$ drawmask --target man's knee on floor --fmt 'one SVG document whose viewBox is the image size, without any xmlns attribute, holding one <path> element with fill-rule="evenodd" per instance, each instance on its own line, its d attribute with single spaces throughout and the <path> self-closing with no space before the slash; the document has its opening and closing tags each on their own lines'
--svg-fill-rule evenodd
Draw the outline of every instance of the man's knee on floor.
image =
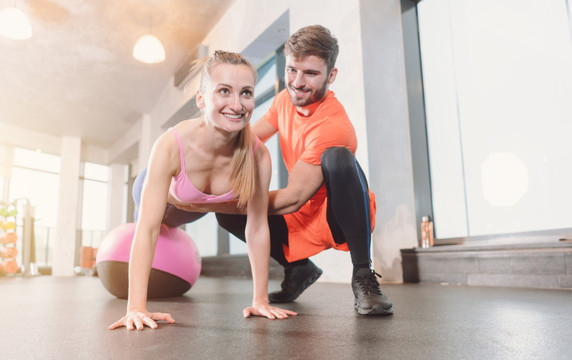
<svg viewBox="0 0 572 360">
<path fill-rule="evenodd" d="M 334 176 L 346 173 L 350 171 L 355 171 L 355 157 L 348 148 L 342 147 L 330 147 L 323 152 L 321 156 L 321 164 L 323 171 L 327 171 L 331 176 Z"/>
</svg>

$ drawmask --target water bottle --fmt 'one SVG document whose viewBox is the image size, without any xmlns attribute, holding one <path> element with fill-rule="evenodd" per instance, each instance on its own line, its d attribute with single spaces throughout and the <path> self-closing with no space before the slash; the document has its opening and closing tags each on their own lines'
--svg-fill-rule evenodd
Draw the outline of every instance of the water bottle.
<svg viewBox="0 0 572 360">
<path fill-rule="evenodd" d="M 432 246 L 433 246 L 434 242 L 433 233 L 433 223 L 430 216 L 424 216 L 422 217 L 421 228 L 421 247 L 424 248 L 428 248 Z"/>
</svg>

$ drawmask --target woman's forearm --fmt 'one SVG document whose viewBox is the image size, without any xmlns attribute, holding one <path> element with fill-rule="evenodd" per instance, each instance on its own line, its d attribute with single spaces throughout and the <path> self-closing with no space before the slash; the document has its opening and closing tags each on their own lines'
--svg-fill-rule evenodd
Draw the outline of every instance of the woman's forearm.
<svg viewBox="0 0 572 360">
<path fill-rule="evenodd" d="M 132 245 L 129 264 L 129 285 L 128 302 L 127 306 L 128 310 L 143 309 L 146 307 L 147 292 L 150 273 L 154 255 L 157 236 L 148 233 L 139 235 L 139 231 L 136 231 Z"/>
<path fill-rule="evenodd" d="M 270 252 L 270 248 L 269 231 L 267 226 L 261 225 L 256 229 L 251 229 L 247 224 L 246 233 L 245 233 L 247 242 L 249 259 L 251 266 L 253 281 L 253 303 L 268 303 L 268 275 Z"/>
</svg>

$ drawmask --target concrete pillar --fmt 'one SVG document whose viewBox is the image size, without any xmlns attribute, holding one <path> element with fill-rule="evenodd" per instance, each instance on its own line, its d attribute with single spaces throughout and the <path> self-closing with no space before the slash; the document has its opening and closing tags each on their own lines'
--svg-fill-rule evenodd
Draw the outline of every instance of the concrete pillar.
<svg viewBox="0 0 572 360">
<path fill-rule="evenodd" d="M 126 207 L 125 201 L 126 201 L 128 194 L 124 194 L 125 178 L 125 164 L 112 164 L 109 166 L 109 170 L 108 197 L 108 214 L 106 232 L 107 232 L 124 222 L 124 216 L 123 212 Z"/>
<path fill-rule="evenodd" d="M 370 186 L 376 194 L 377 206 L 376 227 L 372 239 L 374 268 L 383 275 L 384 281 L 395 282 L 403 282 L 400 248 L 413 247 L 417 245 L 416 219 L 408 113 L 404 55 L 401 21 L 401 6 L 399 0 L 360 0 L 360 12 L 363 47 L 362 45 L 367 125 Z"/>
<path fill-rule="evenodd" d="M 155 140 L 152 122 L 149 114 L 144 114 L 141 119 L 141 135 L 139 139 L 138 150 L 138 159 L 137 168 L 135 174 L 139 174 L 144 168 L 146 168 L 153 144 Z"/>
<path fill-rule="evenodd" d="M 76 228 L 78 217 L 79 182 L 80 170 L 81 138 L 75 137 L 63 136 L 61 142 L 61 164 L 57 215 L 56 230 L 56 235 L 54 247 L 54 255 L 52 273 L 53 276 L 74 276 L 74 271 L 75 250 L 76 242 Z"/>
</svg>

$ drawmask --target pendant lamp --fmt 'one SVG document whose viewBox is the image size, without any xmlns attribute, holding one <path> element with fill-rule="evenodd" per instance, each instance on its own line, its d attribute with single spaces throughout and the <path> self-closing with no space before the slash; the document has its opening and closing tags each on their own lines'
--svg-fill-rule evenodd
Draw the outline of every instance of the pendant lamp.
<svg viewBox="0 0 572 360">
<path fill-rule="evenodd" d="M 138 60 L 142 62 L 152 64 L 159 63 L 165 60 L 165 51 L 163 46 L 159 39 L 153 35 L 148 34 L 141 37 L 136 43 L 133 49 L 133 57 Z"/>
<path fill-rule="evenodd" d="M 4 36 L 11 39 L 20 40 L 29 39 L 32 35 L 32 31 L 31 24 L 27 16 L 20 10 L 14 7 L 8 7 L 0 12 L 0 35 Z"/>
</svg>

